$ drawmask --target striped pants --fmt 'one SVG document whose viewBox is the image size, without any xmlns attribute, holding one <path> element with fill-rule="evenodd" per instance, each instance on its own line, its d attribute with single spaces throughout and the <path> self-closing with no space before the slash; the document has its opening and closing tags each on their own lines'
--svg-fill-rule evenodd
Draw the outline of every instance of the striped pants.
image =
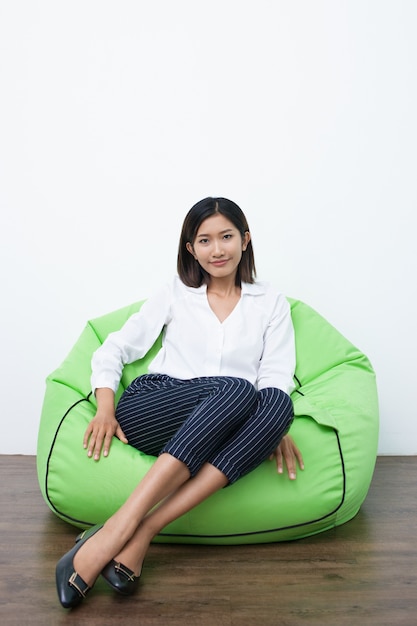
<svg viewBox="0 0 417 626">
<path fill-rule="evenodd" d="M 253 385 L 244 379 L 229 377 L 204 377 L 187 380 L 177 380 L 166 375 L 148 374 L 135 379 L 122 395 L 116 410 L 116 417 L 130 444 L 149 455 L 169 454 L 186 464 L 192 477 L 196 474 L 204 463 L 208 462 L 225 474 L 230 484 L 255 468 L 273 452 L 289 428 L 293 418 L 292 401 L 287 394 L 276 388 L 267 388 L 257 391 Z"/>
</svg>

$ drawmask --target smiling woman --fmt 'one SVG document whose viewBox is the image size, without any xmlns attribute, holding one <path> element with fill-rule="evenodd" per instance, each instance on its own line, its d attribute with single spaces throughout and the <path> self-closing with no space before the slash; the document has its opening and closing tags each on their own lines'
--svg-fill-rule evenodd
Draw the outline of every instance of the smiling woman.
<svg viewBox="0 0 417 626">
<path fill-rule="evenodd" d="M 127 596 L 136 589 L 148 547 L 154 538 L 215 495 L 227 502 L 236 483 L 238 494 L 245 479 L 252 483 L 256 471 L 270 458 L 269 474 L 277 490 L 279 476 L 288 472 L 288 486 L 295 482 L 298 467 L 304 469 L 303 455 L 288 432 L 295 416 L 293 404 L 320 426 L 316 450 L 324 451 L 323 432 L 333 429 L 328 455 L 333 464 L 342 456 L 335 418 L 309 406 L 303 390 L 292 396 L 295 386 L 296 348 L 291 307 L 284 295 L 266 283 L 255 281 L 255 265 L 249 228 L 242 210 L 233 202 L 224 198 L 206 198 L 192 207 L 185 218 L 179 242 L 177 276 L 111 332 L 104 333 L 102 345 L 93 349 L 91 385 L 97 406 L 89 394 L 84 398 L 93 408 L 77 444 L 84 443 L 84 461 L 93 472 L 118 454 L 119 446 L 147 458 L 145 473 L 125 472 L 127 465 L 122 462 L 123 476 L 117 483 L 119 493 L 132 475 L 134 482 L 122 502 L 97 520 L 97 513 L 87 516 L 100 523 L 58 562 L 56 573 L 57 592 L 63 607 L 79 605 L 100 573 L 115 590 Z M 305 534 L 318 531 L 338 522 L 336 514 L 345 500 L 345 477 L 343 472 L 335 477 L 337 505 L 320 505 Z M 241 531 L 229 526 L 219 534 L 234 537 L 260 535 L 271 540 L 281 535 L 275 521 L 263 522 L 261 530 L 254 530 L 244 514 Z M 53 444 L 54 449 L 61 428 L 71 427 L 70 408 L 60 423 Z M 50 502 L 51 451 L 48 461 L 46 493 Z M 312 434 L 312 422 L 304 424 L 304 432 Z M 303 453 L 312 443 L 301 438 Z M 77 446 L 75 442 L 67 448 L 63 458 Z M 271 499 L 274 511 L 280 497 Z M 300 428 L 291 431 L 298 441 Z M 81 523 L 81 517 L 71 515 L 74 522 Z M 290 493 L 297 498 L 297 486 Z M 373 467 L 375 452 L 370 456 Z M 370 371 L 365 359 L 364 369 Z"/>
<path fill-rule="evenodd" d="M 293 419 L 292 392 L 295 363 L 295 344 L 289 304 L 283 295 L 264 283 L 254 284 L 255 268 L 248 223 L 240 207 L 229 199 L 209 197 L 195 204 L 185 217 L 178 252 L 178 277 L 153 297 L 117 332 L 111 334 L 93 356 L 91 385 L 97 401 L 97 411 L 85 430 L 83 441 L 88 457 L 98 461 L 101 455 L 108 456 L 113 437 L 158 458 L 125 502 L 103 526 L 87 536 L 58 563 L 56 573 L 57 590 L 61 604 L 68 608 L 79 603 L 101 573 L 112 586 L 123 593 L 131 593 L 130 585 L 121 578 L 120 569 L 131 573 L 131 581 L 138 580 L 149 543 L 165 526 L 194 508 L 222 488 L 231 485 L 252 471 L 268 458 L 276 458 L 278 471 L 282 472 L 284 461 L 291 479 L 295 479 L 297 462 L 303 468 L 301 452 L 287 433 Z M 116 404 L 115 399 L 124 366 L 144 357 L 162 331 L 162 347 L 149 366 L 148 373 L 134 379 Z"/>
</svg>

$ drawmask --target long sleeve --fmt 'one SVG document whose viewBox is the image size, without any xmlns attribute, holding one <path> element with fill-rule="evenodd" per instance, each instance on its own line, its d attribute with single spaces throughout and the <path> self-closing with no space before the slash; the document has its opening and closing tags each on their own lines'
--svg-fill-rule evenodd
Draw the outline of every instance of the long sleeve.
<svg viewBox="0 0 417 626">
<path fill-rule="evenodd" d="M 272 316 L 264 334 L 264 348 L 260 364 L 258 375 L 258 388 L 272 387 L 276 387 L 281 389 L 290 395 L 294 388 L 293 376 L 294 378 L 296 360 L 294 331 L 289 303 L 283 296 L 279 296 L 276 301 Z"/>
<path fill-rule="evenodd" d="M 92 367 L 91 386 L 94 391 L 99 387 L 108 387 L 116 391 L 120 381 L 124 365 L 131 363 L 143 357 L 154 343 L 164 327 L 169 322 L 170 302 L 170 287 L 167 286 L 143 304 L 139 312 L 131 316 L 119 331 L 109 334 L 101 347 L 92 356 Z"/>
</svg>

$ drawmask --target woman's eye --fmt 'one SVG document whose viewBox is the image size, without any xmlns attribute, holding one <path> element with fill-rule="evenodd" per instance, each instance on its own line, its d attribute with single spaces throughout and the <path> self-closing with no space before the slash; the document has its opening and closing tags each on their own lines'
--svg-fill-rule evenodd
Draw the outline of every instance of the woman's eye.
<svg viewBox="0 0 417 626">
<path fill-rule="evenodd" d="M 225 239 L 229 239 L 232 238 L 232 234 L 225 234 L 224 237 Z"/>
<path fill-rule="evenodd" d="M 201 244 L 205 244 L 209 241 L 208 240 L 207 238 L 202 238 L 204 239 L 200 239 L 199 242 Z"/>
</svg>

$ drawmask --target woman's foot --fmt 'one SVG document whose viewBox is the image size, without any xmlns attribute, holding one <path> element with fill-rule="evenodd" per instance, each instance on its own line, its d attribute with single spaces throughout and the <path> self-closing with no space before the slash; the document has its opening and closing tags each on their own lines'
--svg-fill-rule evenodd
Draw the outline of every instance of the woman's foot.
<svg viewBox="0 0 417 626">
<path fill-rule="evenodd" d="M 121 550 L 106 566 L 101 573 L 104 578 L 115 590 L 124 595 L 130 595 L 137 589 L 142 569 L 144 559 L 154 534 L 147 529 L 146 522 L 142 522 L 139 526 L 134 534 Z"/>
<path fill-rule="evenodd" d="M 75 571 L 79 574 L 89 587 L 93 586 L 104 564 L 112 557 L 109 554 L 107 558 L 106 551 L 102 549 L 106 543 L 103 536 L 104 531 L 102 529 L 76 552 L 73 561 Z M 76 545 L 77 547 L 80 542 L 77 542 Z"/>
<path fill-rule="evenodd" d="M 82 548 L 77 550 L 74 556 L 73 563 L 74 568 L 77 573 L 85 582 L 89 587 L 93 586 L 102 569 L 110 562 L 114 555 L 118 553 L 128 539 L 133 529 L 124 532 L 115 526 L 113 522 L 106 522 L 89 540 Z M 83 542 L 83 538 L 75 544 Z"/>
<path fill-rule="evenodd" d="M 102 526 L 95 526 L 85 533 L 72 549 L 63 556 L 58 563 L 56 569 L 56 583 L 58 596 L 61 603 L 64 608 L 72 608 L 80 604 L 93 585 L 95 581 L 90 579 L 87 582 L 78 572 L 75 563 L 78 553 L 84 546 L 86 542 L 92 539 L 100 530 Z"/>
</svg>

